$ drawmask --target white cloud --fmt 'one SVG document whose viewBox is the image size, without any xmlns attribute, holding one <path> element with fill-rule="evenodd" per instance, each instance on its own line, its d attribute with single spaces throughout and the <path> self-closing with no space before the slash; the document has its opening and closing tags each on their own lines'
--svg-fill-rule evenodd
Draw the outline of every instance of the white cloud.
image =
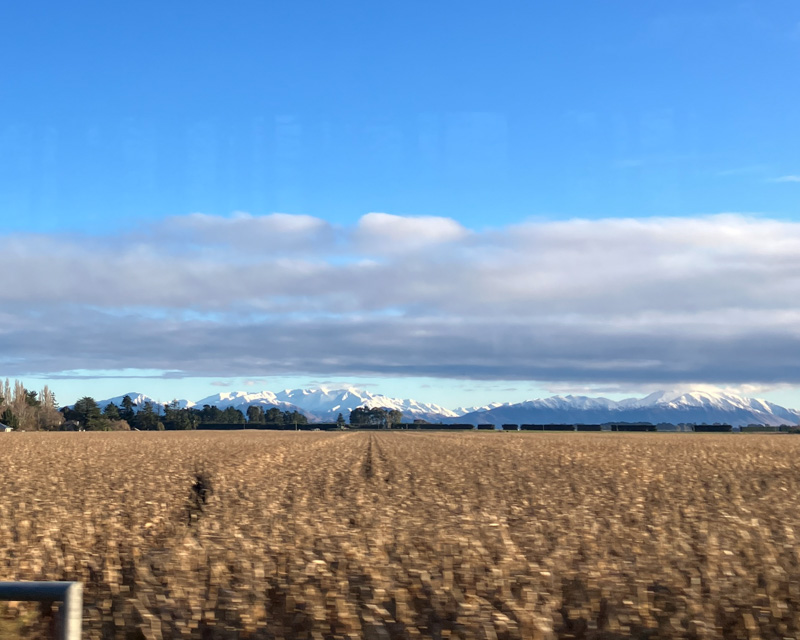
<svg viewBox="0 0 800 640">
<path fill-rule="evenodd" d="M 247 246 L 261 245 L 267 250 L 282 252 L 288 248 L 296 250 L 330 237 L 332 230 L 326 221 L 312 216 L 277 213 L 260 216 L 254 216 L 240 211 L 229 217 L 215 216 L 201 213 L 171 217 L 155 229 L 155 233 L 164 233 L 169 237 L 185 242 Z"/>
<path fill-rule="evenodd" d="M 587 384 L 562 382 L 544 384 L 547 393 L 562 395 L 617 396 L 642 396 L 658 391 L 664 391 L 664 384 L 659 382 L 638 383 L 634 382 L 602 384 Z M 737 395 L 745 397 L 761 397 L 772 392 L 794 388 L 790 385 L 784 384 L 759 384 L 717 385 L 688 379 L 683 381 L 673 381 L 669 390 L 679 392 L 697 391 Z"/>
<path fill-rule="evenodd" d="M 576 381 L 612 388 L 616 384 L 665 384 L 690 380 L 719 384 L 776 384 L 800 381 L 800 224 L 732 214 L 691 218 L 614 219 L 536 222 L 483 232 L 469 231 L 454 220 L 368 214 L 350 228 L 335 228 L 318 219 L 302 216 L 191 216 L 170 219 L 149 236 L 92 238 L 39 235 L 0 235 L 5 264 L 13 264 L 15 277 L 6 277 L 0 295 L 0 373 L 10 375 L 124 367 L 181 371 L 186 375 L 256 377 L 280 373 L 350 376 L 386 373 L 435 376 Z M 271 240 L 242 247 L 221 237 L 264 237 Z M 407 250 L 376 252 L 374 243 L 394 244 Z M 190 247 L 177 241 L 178 230 L 193 234 Z"/>
<path fill-rule="evenodd" d="M 468 231 L 456 221 L 450 218 L 429 216 L 407 217 L 382 213 L 369 213 L 360 218 L 355 234 L 361 244 L 361 248 L 369 253 L 381 253 L 416 249 L 438 244 L 455 242 L 468 236 Z"/>
<path fill-rule="evenodd" d="M 770 180 L 771 182 L 782 183 L 800 183 L 800 175 L 786 175 L 784 176 L 775 178 Z"/>
</svg>

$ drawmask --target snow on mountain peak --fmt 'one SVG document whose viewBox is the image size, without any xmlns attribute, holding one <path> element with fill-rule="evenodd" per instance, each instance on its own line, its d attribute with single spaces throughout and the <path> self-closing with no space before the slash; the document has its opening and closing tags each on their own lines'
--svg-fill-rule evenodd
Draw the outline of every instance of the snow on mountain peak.
<svg viewBox="0 0 800 640">
<path fill-rule="evenodd" d="M 618 401 L 582 396 L 557 396 L 490 408 L 483 408 L 465 415 L 463 419 L 478 422 L 491 422 L 495 424 L 521 422 L 538 423 L 546 422 L 577 423 L 630 422 L 709 423 L 720 422 L 740 426 L 752 423 L 769 425 L 796 424 L 800 421 L 800 412 L 775 405 L 763 400 L 743 397 L 733 394 L 702 389 L 658 391 L 641 398 L 630 398 Z"/>
<path fill-rule="evenodd" d="M 354 387 L 332 388 L 323 386 L 312 389 L 288 389 L 275 393 L 267 390 L 255 392 L 241 391 L 224 391 L 194 402 L 183 400 L 177 401 L 180 407 L 211 405 L 223 409 L 232 407 L 245 411 L 248 405 L 279 408 L 284 411 L 300 411 L 311 419 L 326 422 L 334 421 L 340 412 L 346 417 L 356 407 L 383 408 L 402 411 L 406 420 L 419 418 L 434 422 L 445 421 L 450 422 L 537 423 L 544 422 L 591 423 L 621 421 L 679 422 L 725 422 L 736 425 L 753 423 L 775 425 L 800 423 L 800 412 L 782 407 L 764 400 L 704 389 L 658 391 L 641 398 L 631 398 L 615 401 L 606 398 L 574 395 L 558 395 L 516 403 L 493 402 L 483 406 L 448 409 L 439 405 L 408 399 L 393 398 Z M 158 405 L 162 404 L 142 393 L 127 393 L 137 409 L 149 402 Z M 119 406 L 124 395 L 98 402 L 102 408 L 111 401 Z"/>
</svg>

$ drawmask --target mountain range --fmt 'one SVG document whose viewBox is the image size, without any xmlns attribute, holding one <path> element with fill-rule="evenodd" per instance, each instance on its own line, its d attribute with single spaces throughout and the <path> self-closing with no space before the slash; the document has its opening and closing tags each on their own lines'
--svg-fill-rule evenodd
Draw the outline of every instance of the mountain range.
<svg viewBox="0 0 800 640">
<path fill-rule="evenodd" d="M 545 423 L 591 424 L 612 422 L 691 423 L 724 423 L 740 426 L 751 424 L 769 425 L 800 424 L 800 411 L 783 407 L 765 400 L 724 393 L 701 391 L 659 391 L 642 398 L 630 398 L 618 401 L 600 397 L 560 395 L 517 403 L 494 403 L 480 407 L 449 409 L 436 404 L 424 403 L 409 399 L 398 399 L 352 387 L 339 389 L 320 388 L 251 392 L 222 392 L 196 401 L 178 400 L 178 407 L 192 407 L 215 406 L 223 410 L 230 407 L 245 411 L 248 406 L 276 407 L 283 411 L 299 411 L 312 422 L 334 422 L 340 412 L 347 419 L 349 412 L 358 407 L 380 407 L 402 411 L 405 422 L 420 419 L 431 422 L 485 424 L 524 423 L 540 424 Z M 113 401 L 118 406 L 127 394 L 138 408 L 146 402 L 159 403 L 146 395 L 134 392 L 97 402 L 102 407 Z"/>
<path fill-rule="evenodd" d="M 659 391 L 642 398 L 630 398 L 618 401 L 582 396 L 556 396 L 513 404 L 508 404 L 480 409 L 461 416 L 458 421 L 473 423 L 560 423 L 585 424 L 615 422 L 679 423 L 712 424 L 718 422 L 739 426 L 754 424 L 778 426 L 784 424 L 797 425 L 800 421 L 800 411 L 789 409 L 765 400 L 728 394 L 697 391 L 679 392 Z"/>
</svg>

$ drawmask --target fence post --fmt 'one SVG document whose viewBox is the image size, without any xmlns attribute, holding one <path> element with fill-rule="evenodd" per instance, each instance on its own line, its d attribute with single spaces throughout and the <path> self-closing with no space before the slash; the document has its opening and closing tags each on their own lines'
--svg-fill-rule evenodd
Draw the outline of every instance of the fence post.
<svg viewBox="0 0 800 640">
<path fill-rule="evenodd" d="M 60 608 L 62 629 L 62 640 L 81 640 L 82 622 L 82 583 L 76 582 L 71 582 L 65 591 L 64 599 Z"/>
<path fill-rule="evenodd" d="M 60 632 L 58 640 L 81 640 L 82 624 L 82 584 L 78 582 L 0 582 L 0 600 L 21 600 L 47 602 L 60 602 L 59 612 Z"/>
</svg>

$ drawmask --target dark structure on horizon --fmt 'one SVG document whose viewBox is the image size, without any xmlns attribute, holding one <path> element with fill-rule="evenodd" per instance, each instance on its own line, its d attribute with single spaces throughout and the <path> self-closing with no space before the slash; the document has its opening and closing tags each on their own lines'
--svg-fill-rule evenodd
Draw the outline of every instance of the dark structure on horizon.
<svg viewBox="0 0 800 640">
<path fill-rule="evenodd" d="M 520 431 L 575 431 L 575 426 L 572 424 L 520 424 Z"/>
<path fill-rule="evenodd" d="M 610 423 L 610 431 L 629 432 L 654 432 L 657 430 L 655 424 L 643 422 L 641 423 Z"/>
<path fill-rule="evenodd" d="M 710 425 L 706 424 L 697 424 L 693 426 L 693 431 L 699 433 L 729 433 L 733 431 L 732 425 L 728 424 L 714 424 Z"/>
</svg>

